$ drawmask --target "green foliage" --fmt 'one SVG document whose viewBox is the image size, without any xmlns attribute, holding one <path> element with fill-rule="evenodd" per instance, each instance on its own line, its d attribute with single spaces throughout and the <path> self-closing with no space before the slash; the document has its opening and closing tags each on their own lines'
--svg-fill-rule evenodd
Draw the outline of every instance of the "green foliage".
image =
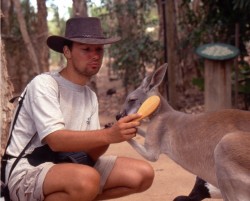
<svg viewBox="0 0 250 201">
<path fill-rule="evenodd" d="M 197 88 L 201 91 L 204 91 L 205 89 L 205 80 L 203 76 L 204 74 L 204 61 L 205 60 L 202 59 L 198 60 L 198 61 L 196 65 L 197 65 L 198 72 L 199 72 L 196 78 L 195 76 L 192 80 L 192 84 L 197 87 L 199 87 Z"/>
<path fill-rule="evenodd" d="M 202 44 L 217 42 L 221 42 L 230 44 L 235 46 L 236 34 L 236 24 L 239 28 L 239 38 L 240 59 L 247 55 L 244 43 L 247 41 L 250 41 L 250 1 L 248 0 L 203 0 L 202 3 L 197 10 L 193 10 L 190 4 L 193 2 L 190 0 L 184 0 L 182 6 L 188 8 L 188 12 L 183 18 L 180 25 L 182 26 L 184 30 L 187 30 L 187 27 L 191 27 L 190 32 L 189 30 L 187 36 L 182 43 L 182 48 L 191 47 L 197 47 Z M 239 92 L 245 94 L 250 94 L 250 80 L 249 65 L 243 64 L 238 65 L 239 71 L 239 75 L 238 88 Z M 202 91 L 204 87 L 204 75 L 200 72 L 201 76 L 192 80 L 193 84 L 199 87 Z M 235 76 L 233 71 L 232 76 L 235 84 Z M 248 73 L 246 73 L 246 69 L 248 69 Z M 232 87 L 233 91 L 236 88 Z"/>
<path fill-rule="evenodd" d="M 238 77 L 237 82 L 238 80 L 238 92 L 242 95 L 244 103 L 244 109 L 249 110 L 250 108 L 250 64 L 245 61 L 240 61 L 238 67 L 239 65 L 239 70 Z M 236 78 L 235 80 L 235 75 L 233 74 L 233 83 L 235 86 Z M 234 86 L 233 89 L 234 91 Z"/>
<path fill-rule="evenodd" d="M 108 35 L 118 35 L 122 37 L 122 39 L 119 43 L 112 45 L 109 52 L 114 61 L 112 65 L 113 70 L 119 74 L 123 81 L 123 83 L 126 88 L 130 86 L 136 86 L 144 76 L 146 71 L 146 67 L 155 65 L 160 58 L 160 52 L 162 48 L 158 39 L 158 31 L 157 33 L 158 23 L 157 8 L 154 0 L 127 0 L 125 4 L 121 3 L 115 3 L 110 0 L 106 1 L 102 1 L 103 6 L 99 8 L 92 8 L 92 15 L 100 17 L 107 36 Z M 148 27 L 155 30 L 152 32 L 148 31 Z M 126 22 L 119 20 L 119 18 L 126 20 Z"/>
<path fill-rule="evenodd" d="M 24 14 L 24 16 L 27 26 L 28 32 L 31 33 L 35 30 L 36 22 L 36 16 L 35 9 L 31 4 L 30 6 L 29 0 L 22 0 L 21 3 L 22 10 Z M 11 13 L 10 24 L 10 35 L 11 35 L 18 39 L 22 37 L 21 34 L 18 21 L 17 16 L 15 12 L 13 5 L 9 11 L 10 15 Z"/>
<path fill-rule="evenodd" d="M 129 37 L 123 40 L 113 48 L 111 49 L 111 53 L 112 57 L 116 58 L 113 64 L 113 68 L 123 79 L 123 84 L 127 87 L 131 85 L 136 86 L 139 84 L 145 75 L 145 71 L 146 65 L 152 65 L 157 63 L 159 49 L 160 45 L 159 41 L 154 41 L 149 35 L 144 35 L 137 38 L 134 37 L 132 41 Z"/>
<path fill-rule="evenodd" d="M 186 41 L 183 42 L 185 45 L 189 43 L 196 47 L 201 44 L 215 42 L 221 42 L 228 43 L 234 45 L 235 37 L 235 28 L 236 22 L 239 26 L 240 30 L 240 49 L 242 54 L 245 54 L 246 52 L 244 48 L 244 41 L 250 40 L 250 0 L 222 0 L 224 1 L 212 0 L 202 1 L 202 5 L 199 7 L 199 11 L 196 12 L 189 7 L 190 0 L 185 0 L 182 5 L 190 8 L 189 9 L 187 15 L 182 19 L 181 24 L 183 26 L 190 24 L 194 29 L 189 33 L 187 38 L 188 42 Z"/>
<path fill-rule="evenodd" d="M 238 81 L 239 93 L 245 94 L 249 94 L 250 96 L 250 66 L 245 62 L 240 62 L 239 67 L 239 77 Z M 234 80 L 234 75 L 233 78 Z"/>
<path fill-rule="evenodd" d="M 58 5 L 57 5 L 52 1 L 49 6 L 48 9 L 49 12 L 52 13 L 51 19 L 48 20 L 48 23 L 49 35 L 59 35 L 63 36 L 65 31 L 65 27 L 66 25 L 65 23 L 66 19 L 60 17 Z M 62 63 L 62 59 L 61 55 L 50 49 L 50 62 L 52 65 L 56 64 L 60 64 Z M 72 13 L 72 8 L 68 8 L 69 13 Z"/>
<path fill-rule="evenodd" d="M 234 6 L 233 9 L 238 10 L 238 9 L 244 11 L 249 12 L 250 8 L 250 1 L 248 0 L 234 0 L 232 1 Z"/>
<path fill-rule="evenodd" d="M 192 83 L 193 85 L 198 87 L 200 91 L 204 91 L 204 78 L 200 77 L 198 78 L 193 78 Z"/>
</svg>

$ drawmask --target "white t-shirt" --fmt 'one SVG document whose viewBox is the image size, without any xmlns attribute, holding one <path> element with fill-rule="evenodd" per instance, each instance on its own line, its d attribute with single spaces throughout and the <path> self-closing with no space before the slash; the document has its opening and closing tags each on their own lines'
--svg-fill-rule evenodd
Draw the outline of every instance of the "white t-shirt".
<svg viewBox="0 0 250 201">
<path fill-rule="evenodd" d="M 36 76 L 26 87 L 27 92 L 24 99 L 23 105 L 19 113 L 12 135 L 10 144 L 7 149 L 7 154 L 17 157 L 24 148 L 35 133 L 37 132 L 38 134 L 33 141 L 31 145 L 26 152 L 27 154 L 32 152 L 35 148 L 43 145 L 42 141 L 46 136 L 55 131 L 63 129 L 78 130 L 93 130 L 100 129 L 100 126 L 98 114 L 98 103 L 96 95 L 88 86 L 83 86 L 75 84 L 65 79 L 57 72 L 50 73 L 46 73 Z"/>
</svg>

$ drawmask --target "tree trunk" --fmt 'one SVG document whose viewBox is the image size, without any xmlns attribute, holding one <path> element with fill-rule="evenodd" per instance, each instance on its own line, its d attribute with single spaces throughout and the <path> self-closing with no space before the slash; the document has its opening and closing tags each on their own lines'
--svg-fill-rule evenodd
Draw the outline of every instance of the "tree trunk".
<svg viewBox="0 0 250 201">
<path fill-rule="evenodd" d="M 118 20 L 118 24 L 119 28 L 121 31 L 121 38 L 125 39 L 132 36 L 136 34 L 137 33 L 132 33 L 137 31 L 135 27 L 137 26 L 137 15 L 131 16 L 129 12 L 128 14 L 128 11 L 124 9 L 122 12 L 118 12 L 117 11 L 116 16 Z M 116 8 L 121 8 L 123 4 L 124 5 L 129 3 L 128 1 L 130 0 L 114 0 L 114 4 Z M 130 4 L 136 4 L 136 2 L 132 1 L 131 0 Z M 133 27 L 130 26 L 133 25 Z"/>
<path fill-rule="evenodd" d="M 2 108 L 0 109 L 1 119 L 0 126 L 1 124 L 1 156 L 2 156 L 6 143 L 8 136 L 9 129 L 12 115 L 13 107 L 13 106 L 9 101 L 12 97 L 12 93 L 14 89 L 12 84 L 9 79 L 6 63 L 4 45 L 2 40 L 2 38 L 0 42 L 1 50 L 1 88 L 0 92 L 1 102 L 0 107 Z"/>
<path fill-rule="evenodd" d="M 33 63 L 33 68 L 34 74 L 39 74 L 40 72 L 38 59 L 34 48 L 30 38 L 29 34 L 27 30 L 27 27 L 26 22 L 23 15 L 20 2 L 19 0 L 12 0 L 14 4 L 16 10 L 18 22 L 19 22 L 20 30 L 21 31 L 24 42 L 26 45 L 28 52 L 29 56 Z"/>
<path fill-rule="evenodd" d="M 129 3 L 130 7 L 136 7 L 136 6 L 132 4 L 136 4 L 136 1 L 132 0 L 114 0 L 114 5 L 115 9 L 120 10 L 120 12 L 116 12 L 116 17 L 118 21 L 118 30 L 120 30 L 120 32 L 119 34 L 123 40 L 133 40 L 138 33 L 137 34 L 138 31 L 137 26 L 138 28 L 137 18 L 138 20 L 137 12 L 132 12 L 134 11 L 129 10 L 129 6 L 126 6 L 126 4 L 128 5 Z M 128 94 L 130 85 L 129 86 L 128 79 L 129 81 L 129 76 L 134 73 L 134 69 L 132 68 L 126 68 L 124 74 L 124 82 L 123 84 L 125 88 L 125 96 Z"/>
<path fill-rule="evenodd" d="M 49 53 L 49 49 L 46 44 L 46 42 L 45 42 L 48 36 L 47 14 L 47 12 L 46 1 L 37 0 L 37 5 L 38 9 L 37 18 L 36 33 L 37 33 L 33 39 L 34 48 L 35 46 L 36 48 L 36 56 L 37 54 L 39 58 L 38 63 L 39 61 L 39 71 L 41 72 L 45 72 L 49 70 L 49 64 L 48 59 Z"/>
<path fill-rule="evenodd" d="M 10 17 L 9 9 L 11 2 L 9 1 L 1 1 L 1 16 L 2 14 L 1 19 L 1 34 L 4 33 L 9 33 L 10 31 L 9 17 Z"/>
<path fill-rule="evenodd" d="M 166 35 L 167 29 L 166 17 L 167 19 L 166 11 L 166 1 L 168 0 L 156 0 L 158 10 L 159 22 L 159 30 L 158 34 L 159 40 L 163 44 L 164 48 L 162 52 L 162 57 L 165 64 L 166 61 L 166 63 L 168 62 L 167 57 L 167 33 Z M 168 70 L 159 88 L 159 90 L 161 94 L 164 98 L 168 99 Z M 158 65 L 157 67 L 159 67 Z"/>
<path fill-rule="evenodd" d="M 163 57 L 164 62 L 167 62 L 167 51 L 166 44 L 167 46 L 166 39 L 167 41 L 166 30 L 167 32 L 166 27 L 166 1 L 168 0 L 154 0 L 156 1 L 158 14 L 159 23 L 158 40 L 162 42 L 160 43 L 164 43 L 164 49 L 162 53 L 164 58 Z"/>
<path fill-rule="evenodd" d="M 73 0 L 73 16 L 79 16 L 86 17 L 88 16 L 87 9 L 87 4 L 85 0 Z"/>
<path fill-rule="evenodd" d="M 177 102 L 178 101 L 177 96 L 176 77 L 178 70 L 178 63 L 177 40 L 176 17 L 175 0 L 168 0 L 166 5 L 167 7 L 166 11 L 167 15 L 167 38 L 168 66 L 168 89 L 169 103 L 170 103 L 172 107 L 176 108 Z"/>
</svg>

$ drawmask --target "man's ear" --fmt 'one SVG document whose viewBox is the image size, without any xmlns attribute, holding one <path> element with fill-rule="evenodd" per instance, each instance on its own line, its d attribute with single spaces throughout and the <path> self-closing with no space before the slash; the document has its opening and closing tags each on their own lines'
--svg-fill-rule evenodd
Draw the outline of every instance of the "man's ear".
<svg viewBox="0 0 250 201">
<path fill-rule="evenodd" d="M 71 52 L 68 46 L 64 46 L 63 49 L 63 53 L 66 58 L 66 59 L 70 59 L 71 57 Z"/>
</svg>

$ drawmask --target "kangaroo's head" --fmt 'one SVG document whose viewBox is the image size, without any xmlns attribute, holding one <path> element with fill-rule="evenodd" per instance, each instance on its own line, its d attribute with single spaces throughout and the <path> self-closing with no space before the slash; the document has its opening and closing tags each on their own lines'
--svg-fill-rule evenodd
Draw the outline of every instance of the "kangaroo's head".
<svg viewBox="0 0 250 201">
<path fill-rule="evenodd" d="M 161 83 L 166 73 L 167 68 L 167 64 L 164 64 L 153 72 L 153 73 L 145 77 L 142 82 L 140 86 L 129 94 L 126 98 L 125 102 L 121 111 L 116 117 L 117 120 L 129 114 L 136 113 L 144 101 L 149 97 L 153 95 L 157 95 L 158 94 L 158 90 L 157 88 Z"/>
</svg>

